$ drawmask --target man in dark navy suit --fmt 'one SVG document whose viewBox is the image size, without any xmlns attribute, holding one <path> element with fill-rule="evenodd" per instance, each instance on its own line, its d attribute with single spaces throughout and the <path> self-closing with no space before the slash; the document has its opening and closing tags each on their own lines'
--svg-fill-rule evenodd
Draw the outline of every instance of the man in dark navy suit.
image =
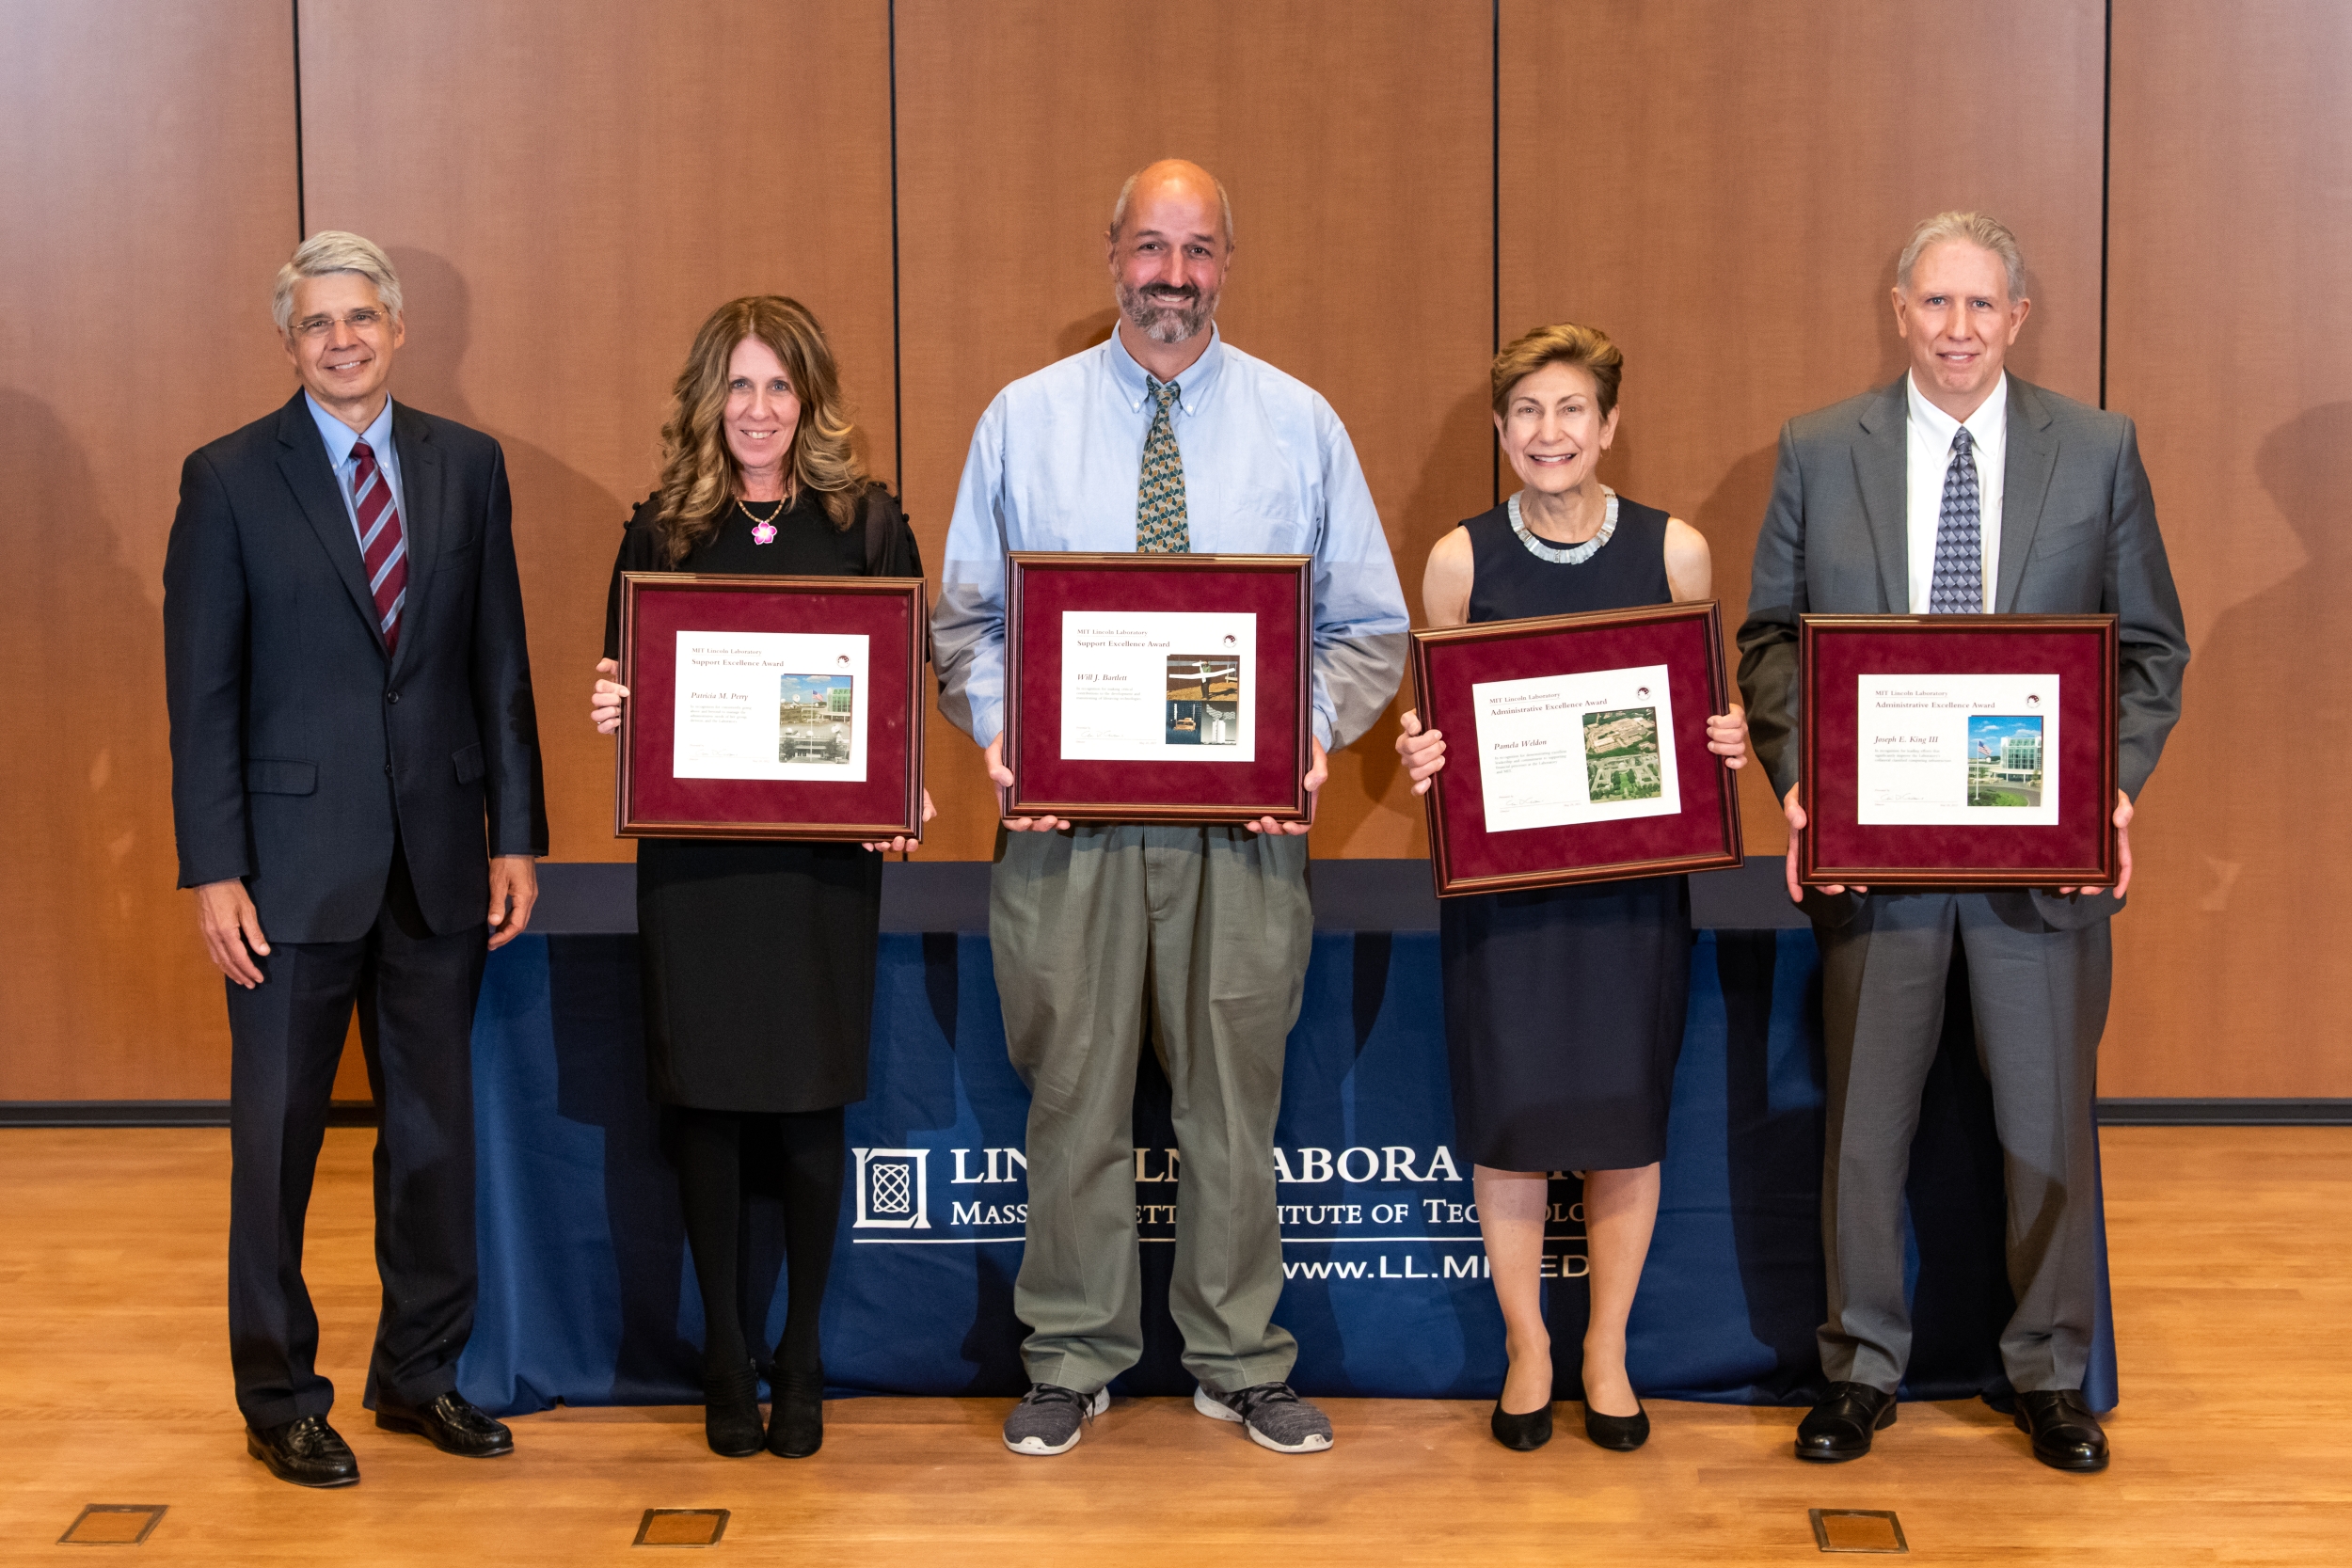
<svg viewBox="0 0 2352 1568">
<path fill-rule="evenodd" d="M 306 1212 L 338 1062 L 355 1006 L 381 1126 L 374 1152 L 376 1253 L 384 1297 L 365 1397 L 381 1427 L 421 1434 L 447 1452 L 478 1457 L 512 1451 L 509 1433 L 456 1392 L 456 1363 L 470 1332 L 476 1291 L 470 1029 L 486 953 L 523 932 L 537 893 L 533 857 L 547 852 L 543 784 L 503 454 L 490 436 L 390 402 L 387 386 L 405 332 L 399 281 L 383 251 L 358 235 L 324 231 L 301 245 L 278 277 L 273 314 L 303 388 L 280 409 L 188 457 L 165 570 L 167 665 L 180 885 L 194 889 L 209 956 L 226 975 L 232 1045 L 230 1323 L 237 1395 L 252 1454 L 289 1482 L 333 1487 L 359 1479 L 353 1453 L 326 1421 L 334 1390 L 314 1366 L 319 1326 L 300 1270 Z"/>
</svg>

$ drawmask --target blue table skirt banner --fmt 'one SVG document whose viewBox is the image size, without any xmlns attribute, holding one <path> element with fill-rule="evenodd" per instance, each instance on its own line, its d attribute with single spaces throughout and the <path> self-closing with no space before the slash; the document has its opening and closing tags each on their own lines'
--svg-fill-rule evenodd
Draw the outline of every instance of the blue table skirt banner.
<svg viewBox="0 0 2352 1568">
<path fill-rule="evenodd" d="M 474 1034 L 482 1284 L 476 1324 L 460 1367 L 462 1391 L 483 1408 L 513 1414 L 564 1404 L 698 1403 L 701 1316 L 675 1188 L 646 1094 L 634 935 L 527 935 L 491 956 Z M 1470 1164 L 1454 1146 L 1435 932 L 1319 930 L 1287 1059 L 1276 1152 L 1286 1282 L 1277 1317 L 1300 1343 L 1293 1383 L 1308 1396 L 1494 1398 L 1504 1375 L 1503 1333 L 1475 1222 Z M 891 932 L 882 938 L 868 1099 L 848 1110 L 849 1175 L 822 1331 L 828 1386 L 837 1393 L 1013 1396 L 1026 1387 L 1011 1299 L 1025 1214 L 1025 1092 L 1009 1063 L 987 939 L 975 933 Z M 1657 1227 L 1629 1325 L 1629 1370 L 1646 1397 L 1763 1404 L 1809 1403 L 1824 1386 L 1814 1338 L 1825 1309 L 1819 1214 L 1825 1095 L 1818 955 L 1809 930 L 1704 930 L 1697 938 Z M 1924 1107 L 1908 1190 L 1915 1344 L 1904 1398 L 2007 1397 L 1996 1340 L 2009 1313 L 2001 1155 L 1960 986 Z M 1182 1179 L 1164 1079 L 1146 1050 L 1136 1093 L 1134 1184 L 1146 1296 L 1146 1354 L 1113 1388 L 1134 1396 L 1190 1393 L 1166 1297 Z M 1555 1174 L 1543 1273 L 1562 1399 L 1574 1399 L 1587 1298 L 1579 1180 Z M 783 1322 L 781 1220 L 759 1211 L 752 1313 L 774 1338 Z M 2087 1393 L 2099 1409 L 2117 1402 L 2102 1229 L 2096 1346 Z"/>
</svg>

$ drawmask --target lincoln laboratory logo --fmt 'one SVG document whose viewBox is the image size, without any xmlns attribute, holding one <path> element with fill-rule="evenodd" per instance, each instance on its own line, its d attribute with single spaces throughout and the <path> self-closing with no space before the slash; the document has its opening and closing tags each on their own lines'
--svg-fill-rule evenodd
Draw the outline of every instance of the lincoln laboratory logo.
<svg viewBox="0 0 2352 1568">
<path fill-rule="evenodd" d="M 930 1230 L 927 1174 L 929 1150 L 916 1148 L 855 1148 L 857 1212 L 853 1229 Z"/>
<path fill-rule="evenodd" d="M 1490 1277 L 1470 1182 L 1448 1148 L 1277 1148 L 1273 1152 L 1287 1278 L 1318 1281 L 1484 1280 Z M 944 1219 L 925 1244 L 1020 1245 L 1027 1220 L 1026 1158 L 1021 1148 L 940 1148 Z M 859 1244 L 908 1244 L 919 1238 L 898 1233 L 935 1230 L 929 1198 L 930 1148 L 857 1148 L 855 1231 Z M 1144 1244 L 1172 1244 L 1182 1175 L 1180 1151 L 1169 1148 L 1134 1150 L 1138 1240 Z M 1588 1273 L 1582 1209 L 1573 1176 L 1554 1185 L 1541 1266 L 1544 1278 L 1580 1278 Z"/>
</svg>

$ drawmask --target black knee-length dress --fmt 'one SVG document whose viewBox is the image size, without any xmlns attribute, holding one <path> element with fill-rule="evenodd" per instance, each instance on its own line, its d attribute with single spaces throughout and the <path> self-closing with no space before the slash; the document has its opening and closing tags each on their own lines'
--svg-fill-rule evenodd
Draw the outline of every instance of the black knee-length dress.
<svg viewBox="0 0 2352 1568">
<path fill-rule="evenodd" d="M 1468 1158 L 1491 1168 L 1526 1171 L 1635 1168 L 1662 1158 L 1673 1076 L 1682 1039 L 1692 938 L 1687 879 L 1674 876 L 1445 899 L 1440 913 L 1445 1016 L 1457 1139 Z M 1467 521 L 1475 561 L 1469 618 L 1472 623 L 1635 607 L 1672 601 L 1662 554 L 1668 514 L 1619 499 L 1617 527 L 1608 543 L 1581 564 L 1544 560 L 1520 541 L 1503 506 Z M 1449 748 L 1460 753 L 1474 742 L 1465 735 Z"/>
<path fill-rule="evenodd" d="M 646 838 L 637 841 L 640 958 L 651 1098 L 662 1103 L 734 1112 L 797 1113 L 838 1107 L 865 1098 L 883 856 L 855 845 Z M 671 570 L 791 576 L 869 575 L 866 515 L 845 531 L 834 529 L 819 505 L 804 492 L 779 516 L 773 543 L 757 544 L 752 519 L 732 504 L 717 531 L 675 567 L 662 558 L 655 497 L 640 505 L 624 532 L 609 596 L 605 657 L 617 657 L 620 574 Z M 882 509 L 882 546 L 871 576 L 920 577 L 916 542 L 893 499 L 877 483 L 868 487 L 862 507 Z"/>
</svg>

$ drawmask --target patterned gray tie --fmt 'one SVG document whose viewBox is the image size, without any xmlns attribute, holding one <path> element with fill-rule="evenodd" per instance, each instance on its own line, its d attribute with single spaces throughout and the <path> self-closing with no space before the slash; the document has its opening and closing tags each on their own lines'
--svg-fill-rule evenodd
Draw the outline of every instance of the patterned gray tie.
<svg viewBox="0 0 2352 1568">
<path fill-rule="evenodd" d="M 1942 497 L 1929 605 L 1930 613 L 1980 613 L 1984 610 L 1979 477 L 1973 456 L 1973 437 L 1963 425 L 1955 435 Z"/>
</svg>

